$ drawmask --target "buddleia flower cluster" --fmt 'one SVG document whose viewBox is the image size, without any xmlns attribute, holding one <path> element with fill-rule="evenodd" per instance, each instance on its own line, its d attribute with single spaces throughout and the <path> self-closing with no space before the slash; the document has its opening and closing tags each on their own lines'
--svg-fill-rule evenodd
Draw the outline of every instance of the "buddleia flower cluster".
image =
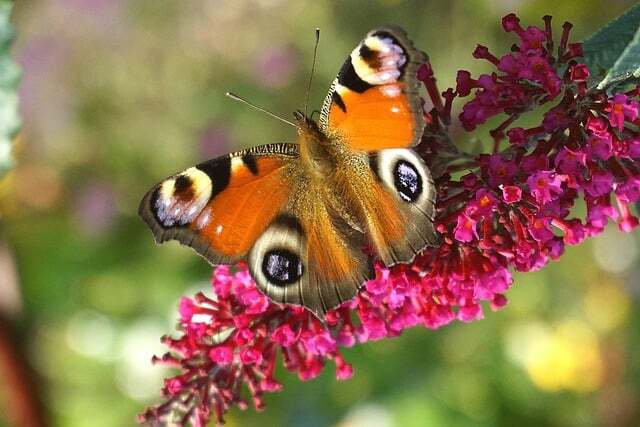
<svg viewBox="0 0 640 427">
<path fill-rule="evenodd" d="M 216 267 L 212 279 L 212 293 L 182 299 L 180 306 L 180 331 L 178 337 L 163 337 L 169 352 L 153 361 L 176 368 L 179 373 L 164 381 L 164 403 L 147 409 L 139 421 L 152 424 L 168 422 L 205 426 L 211 418 L 222 424 L 224 415 L 231 407 L 264 409 L 264 394 L 283 389 L 273 373 L 279 363 L 305 381 L 315 378 L 328 365 L 334 365 L 337 380 L 350 379 L 354 369 L 341 354 L 342 347 L 399 336 L 407 327 L 439 328 L 455 320 L 469 322 L 483 318 L 483 305 L 497 311 L 508 302 L 504 294 L 513 283 L 511 271 L 532 272 L 559 258 L 567 245 L 575 245 L 602 232 L 609 220 L 627 233 L 639 225 L 630 207 L 640 199 L 640 91 L 636 87 L 612 94 L 590 86 L 590 71 L 581 61 L 582 44 L 569 42 L 570 24 L 565 23 L 556 46 L 552 32 L 551 17 L 543 17 L 544 26 L 524 28 L 513 13 L 503 18 L 501 26 L 517 40 L 510 52 L 498 58 L 486 47 L 478 45 L 472 56 L 492 64 L 493 72 L 474 77 L 466 70 L 457 73 L 456 86 L 440 93 L 430 63 L 424 64 L 417 73 L 426 88 L 425 133 L 417 150 L 431 168 L 438 189 L 436 226 L 442 244 L 425 250 L 410 264 L 389 268 L 377 264 L 375 278 L 365 283 L 358 297 L 329 312 L 323 322 L 301 307 L 274 304 L 258 290 L 244 264 Z M 448 129 L 452 121 L 452 102 L 465 98 L 458 120 L 469 133 L 496 115 L 505 118 L 490 134 L 493 140 L 490 151 L 476 156 L 463 152 L 451 142 Z M 516 125 L 522 114 L 539 109 L 546 111 L 537 127 L 523 128 Z M 586 204 L 586 217 L 575 217 L 573 207 L 580 202 Z"/>
</svg>

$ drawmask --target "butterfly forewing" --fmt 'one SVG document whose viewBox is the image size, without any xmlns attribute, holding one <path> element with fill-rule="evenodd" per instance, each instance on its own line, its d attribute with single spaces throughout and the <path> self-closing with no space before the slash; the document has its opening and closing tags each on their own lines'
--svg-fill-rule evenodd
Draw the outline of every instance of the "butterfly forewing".
<svg viewBox="0 0 640 427">
<path fill-rule="evenodd" d="M 156 185 L 143 199 L 140 205 L 139 213 L 151 229 L 158 243 L 169 240 L 176 240 L 191 247 L 213 264 L 232 262 L 243 258 L 276 215 L 283 209 L 290 197 L 292 184 L 288 177 L 290 168 L 294 167 L 298 154 L 296 144 L 270 144 L 235 153 L 205 162 L 170 177 Z"/>
<path fill-rule="evenodd" d="M 343 136 L 350 147 L 357 150 L 371 151 L 385 148 L 408 147 L 416 145 L 421 138 L 424 126 L 422 103 L 418 93 L 419 83 L 416 77 L 417 67 L 426 61 L 427 57 L 425 53 L 415 49 L 403 30 L 397 27 L 388 27 L 374 30 L 368 33 L 346 60 L 332 84 L 321 111 L 320 127 L 328 133 L 338 133 Z"/>
</svg>

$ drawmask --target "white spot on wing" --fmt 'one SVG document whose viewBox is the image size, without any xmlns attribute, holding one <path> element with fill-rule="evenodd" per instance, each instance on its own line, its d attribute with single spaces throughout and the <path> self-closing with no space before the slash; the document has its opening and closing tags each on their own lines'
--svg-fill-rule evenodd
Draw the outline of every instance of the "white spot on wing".
<svg viewBox="0 0 640 427">
<path fill-rule="evenodd" d="M 231 157 L 231 169 L 232 173 L 237 171 L 238 168 L 240 168 L 244 167 L 244 164 L 241 157 L 237 156 L 233 156 L 235 157 Z"/>
<path fill-rule="evenodd" d="M 349 91 L 349 89 L 342 85 L 336 82 L 335 86 L 335 90 L 341 97 L 348 93 Z"/>
<path fill-rule="evenodd" d="M 209 224 L 211 215 L 211 210 L 210 208 L 206 208 L 198 217 L 196 221 L 196 227 L 199 231 L 200 230 L 204 228 Z"/>
<path fill-rule="evenodd" d="M 393 98 L 399 96 L 401 93 L 401 89 L 396 85 L 385 85 L 380 88 L 380 89 L 382 93 L 385 97 Z"/>
</svg>

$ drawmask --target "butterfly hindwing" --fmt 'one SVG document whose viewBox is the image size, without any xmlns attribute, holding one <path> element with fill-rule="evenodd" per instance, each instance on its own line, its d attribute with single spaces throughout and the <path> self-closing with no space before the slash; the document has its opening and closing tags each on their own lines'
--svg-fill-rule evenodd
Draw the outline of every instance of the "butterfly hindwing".
<svg viewBox="0 0 640 427">
<path fill-rule="evenodd" d="M 428 59 L 425 53 L 415 49 L 403 30 L 396 27 L 388 27 L 374 30 L 368 33 L 347 59 L 332 84 L 321 111 L 320 126 L 326 132 L 339 134 L 344 138 L 349 146 L 356 150 L 371 151 L 386 148 L 402 148 L 416 145 L 422 136 L 424 125 L 422 102 L 418 94 L 419 83 L 416 77 L 417 67 Z"/>
<path fill-rule="evenodd" d="M 259 288 L 276 302 L 303 305 L 321 319 L 327 311 L 354 297 L 363 284 L 374 276 L 374 272 L 371 259 L 362 252 L 363 236 L 354 236 L 341 233 L 337 218 L 331 218 L 321 201 L 317 201 L 315 206 L 322 211 L 309 214 L 296 215 L 286 211 L 280 214 L 260 237 L 248 255 L 249 269 Z M 299 208 L 293 205 L 294 211 Z"/>
<path fill-rule="evenodd" d="M 376 223 L 369 230 L 374 240 L 378 236 L 383 236 L 377 248 L 382 261 L 388 266 L 396 264 L 410 262 L 423 249 L 428 246 L 434 246 L 439 240 L 434 228 L 436 189 L 429 170 L 417 153 L 410 149 L 384 149 L 369 155 L 370 166 L 377 179 L 377 191 L 383 190 L 394 202 L 387 203 L 383 215 L 387 217 L 401 216 L 404 229 L 400 239 L 394 237 L 383 227 L 378 227 Z"/>
</svg>

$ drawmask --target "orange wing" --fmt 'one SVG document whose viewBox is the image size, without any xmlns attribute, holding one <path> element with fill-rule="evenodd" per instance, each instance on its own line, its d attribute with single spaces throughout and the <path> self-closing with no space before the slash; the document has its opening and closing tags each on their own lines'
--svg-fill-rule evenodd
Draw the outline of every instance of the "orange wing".
<svg viewBox="0 0 640 427">
<path fill-rule="evenodd" d="M 247 254 L 255 242 L 289 200 L 291 183 L 287 176 L 288 170 L 296 160 L 298 155 L 297 144 L 271 144 L 256 147 L 202 163 L 177 174 L 159 183 L 147 193 L 140 204 L 139 213 L 152 231 L 158 243 L 173 239 L 192 247 L 212 264 L 229 263 L 240 259 Z"/>
<path fill-rule="evenodd" d="M 214 265 L 246 259 L 253 278 L 260 289 L 276 302 L 303 305 L 320 318 L 327 311 L 353 297 L 364 282 L 374 276 L 372 261 L 361 251 L 365 236 L 350 229 L 343 219 L 333 213 L 327 203 L 326 188 L 311 181 L 299 164 L 297 144 L 274 144 L 257 147 L 205 162 L 170 177 L 153 187 L 145 196 L 140 204 L 139 213 L 152 231 L 158 243 L 173 239 L 189 246 Z"/>
<path fill-rule="evenodd" d="M 341 169 L 343 180 L 356 196 L 362 210 L 366 233 L 382 261 L 388 266 L 409 262 L 425 247 L 437 244 L 438 238 L 433 226 L 435 207 L 435 188 L 430 172 L 422 159 L 411 148 L 419 143 L 424 129 L 422 102 L 418 94 L 419 82 L 416 76 L 418 66 L 427 60 L 426 54 L 414 48 L 403 29 L 393 27 L 376 29 L 368 33 L 346 60 L 333 83 L 323 105 L 320 120 L 321 130 L 354 150 L 367 152 L 371 171 L 376 178 L 355 174 L 348 168 Z"/>
<path fill-rule="evenodd" d="M 321 187 L 307 187 L 299 186 L 294 191 L 293 202 L 286 211 L 279 213 L 271 224 L 260 236 L 247 256 L 248 266 L 259 288 L 276 302 L 303 305 L 321 319 L 327 311 L 354 297 L 361 286 L 375 275 L 371 259 L 362 251 L 365 242 L 363 234 L 348 229 L 348 225 L 340 218 L 333 215 L 323 197 Z"/>
<path fill-rule="evenodd" d="M 414 48 L 403 29 L 392 27 L 377 29 L 369 32 L 363 40 L 352 52 L 343 65 L 332 85 L 322 107 L 320 125 L 325 132 L 342 134 L 348 145 L 357 150 L 372 151 L 388 148 L 404 148 L 416 145 L 420 140 L 424 127 L 422 102 L 418 94 L 419 82 L 416 77 L 417 67 L 427 59 L 426 54 Z"/>
</svg>

